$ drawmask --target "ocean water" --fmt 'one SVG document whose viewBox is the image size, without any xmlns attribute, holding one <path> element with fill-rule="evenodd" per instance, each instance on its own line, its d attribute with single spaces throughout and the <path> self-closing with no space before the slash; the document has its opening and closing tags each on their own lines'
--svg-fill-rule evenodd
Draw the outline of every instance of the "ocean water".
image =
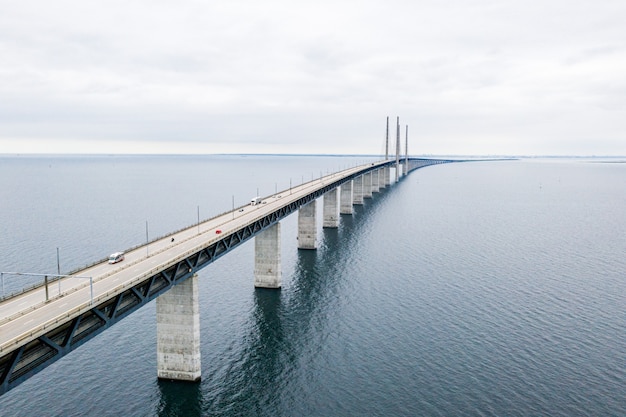
<svg viewBox="0 0 626 417">
<path fill-rule="evenodd" d="M 339 229 L 322 229 L 320 219 L 317 251 L 297 251 L 295 214 L 282 221 L 283 288 L 279 291 L 254 289 L 252 240 L 200 272 L 202 381 L 198 384 L 157 381 L 155 306 L 152 302 L 0 398 L 0 416 L 626 416 L 626 164 L 579 160 L 523 160 L 445 164 L 420 169 L 356 207 L 353 216 L 342 215 Z M 57 272 L 57 247 L 63 273 L 147 240 L 180 228 L 246 203 L 251 196 L 267 194 L 367 160 L 354 157 L 245 156 L 143 157 L 0 157 L 0 271 Z M 8 278 L 7 288 L 26 284 L 16 278 Z"/>
</svg>

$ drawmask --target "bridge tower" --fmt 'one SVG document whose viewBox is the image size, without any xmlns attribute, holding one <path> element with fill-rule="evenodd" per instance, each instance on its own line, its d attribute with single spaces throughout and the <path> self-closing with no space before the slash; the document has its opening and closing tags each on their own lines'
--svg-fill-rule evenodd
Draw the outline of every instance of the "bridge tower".
<svg viewBox="0 0 626 417">
<path fill-rule="evenodd" d="M 396 142 L 396 161 L 395 178 L 395 182 L 399 182 L 399 174 L 400 162 L 399 158 L 400 150 L 400 130 L 399 117 L 397 117 Z"/>
<path fill-rule="evenodd" d="M 404 171 L 403 173 L 405 176 L 408 175 L 409 170 L 408 153 L 408 125 L 406 125 L 405 142 L 405 152 Z"/>
<path fill-rule="evenodd" d="M 391 167 L 387 166 L 383 168 L 383 177 L 382 186 L 386 187 L 390 185 L 391 184 L 390 179 L 390 168 Z M 386 127 L 386 143 L 385 160 L 387 161 L 389 158 L 389 116 L 387 116 Z"/>
<path fill-rule="evenodd" d="M 385 160 L 388 160 L 389 158 L 389 116 L 387 116 L 386 123 L 386 141 L 385 156 Z"/>
</svg>

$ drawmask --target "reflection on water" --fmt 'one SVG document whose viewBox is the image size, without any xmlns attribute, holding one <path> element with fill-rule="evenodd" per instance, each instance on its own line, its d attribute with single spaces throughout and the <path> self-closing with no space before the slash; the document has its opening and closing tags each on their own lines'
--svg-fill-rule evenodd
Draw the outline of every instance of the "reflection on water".
<svg viewBox="0 0 626 417">
<path fill-rule="evenodd" d="M 191 417 L 202 416 L 202 409 L 203 395 L 200 383 L 178 381 L 158 380 L 158 385 L 160 397 L 159 399 L 157 413 L 159 417 L 181 417 L 179 416 Z"/>
</svg>

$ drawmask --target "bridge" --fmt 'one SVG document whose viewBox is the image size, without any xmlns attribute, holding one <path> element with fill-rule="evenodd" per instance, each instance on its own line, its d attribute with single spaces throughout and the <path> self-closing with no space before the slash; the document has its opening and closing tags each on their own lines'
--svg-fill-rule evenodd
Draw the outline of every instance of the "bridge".
<svg viewBox="0 0 626 417">
<path fill-rule="evenodd" d="M 253 237 L 255 241 L 254 287 L 281 288 L 280 237 L 280 221 L 298 210 L 298 249 L 316 249 L 317 199 L 323 196 L 323 228 L 338 228 L 340 214 L 351 215 L 353 207 L 412 171 L 426 166 L 457 161 L 437 159 L 399 158 L 396 153 L 396 160 L 384 160 L 343 170 L 259 199 L 253 204 L 237 208 L 126 252 L 123 262 L 111 264 L 104 260 L 70 275 L 47 275 L 42 285 L 0 300 L 0 396 L 149 302 L 156 299 L 157 317 L 157 377 L 167 379 L 195 381 L 200 379 L 200 342 L 197 285 L 198 271 Z M 395 181 L 390 178 L 390 172 L 395 168 Z"/>
</svg>

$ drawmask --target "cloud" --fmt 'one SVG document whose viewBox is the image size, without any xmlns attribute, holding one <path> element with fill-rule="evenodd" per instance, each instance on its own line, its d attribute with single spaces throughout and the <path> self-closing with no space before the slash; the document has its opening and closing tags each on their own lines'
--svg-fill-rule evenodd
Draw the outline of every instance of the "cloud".
<svg viewBox="0 0 626 417">
<path fill-rule="evenodd" d="M 62 0 L 55 2 L 29 0 L 5 3 L 0 18 L 0 52 L 4 58 L 0 73 L 0 152 L 58 149 L 102 149 L 110 141 L 122 152 L 157 149 L 167 152 L 195 152 L 207 149 L 256 152 L 379 153 L 384 137 L 384 117 L 400 115 L 402 124 L 410 124 L 414 153 L 626 154 L 625 118 L 626 64 L 626 3 L 608 0 L 598 2 L 453 0 L 416 2 L 397 0 L 290 2 L 279 0 L 260 2 L 88 1 Z"/>
</svg>

